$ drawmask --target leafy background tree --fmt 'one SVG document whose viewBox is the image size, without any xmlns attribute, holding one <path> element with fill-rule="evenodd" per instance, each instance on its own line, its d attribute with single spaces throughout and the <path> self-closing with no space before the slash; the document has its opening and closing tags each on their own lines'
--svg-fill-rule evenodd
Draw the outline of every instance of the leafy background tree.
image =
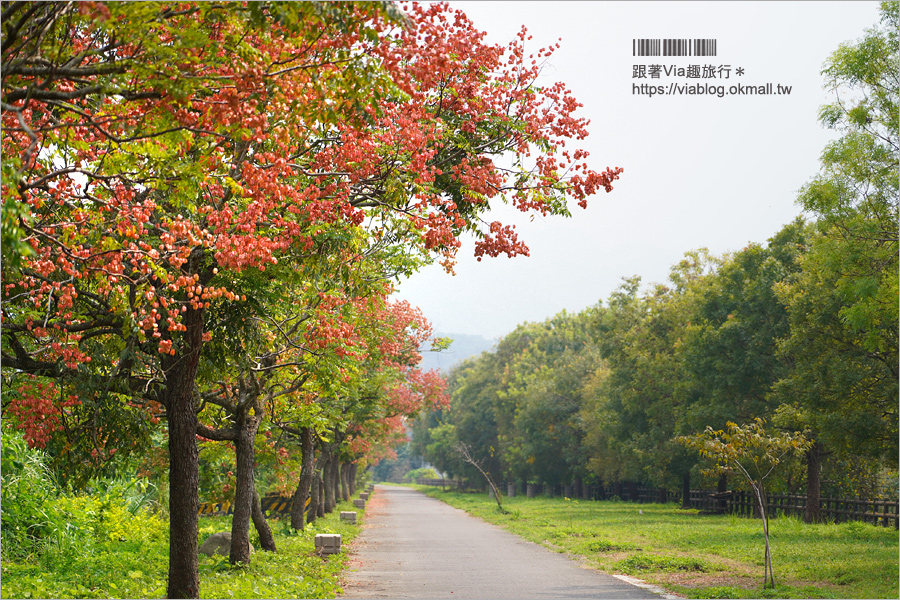
<svg viewBox="0 0 900 600">
<path fill-rule="evenodd" d="M 790 333 L 779 340 L 781 354 L 790 361 L 792 368 L 777 384 L 777 397 L 791 406 L 790 417 L 815 431 L 815 443 L 808 454 L 808 486 L 818 495 L 820 466 L 826 454 L 841 462 L 855 455 L 896 465 L 898 458 L 897 373 L 898 289 L 898 141 L 898 3 L 885 1 L 881 6 L 881 22 L 856 43 L 843 44 L 826 62 L 823 73 L 836 101 L 821 108 L 820 122 L 841 134 L 822 154 L 822 171 L 800 191 L 799 204 L 818 219 L 806 253 L 800 258 L 801 272 L 781 283 L 776 290 L 789 315 Z M 815 511 L 806 518 L 818 520 Z"/>
<path fill-rule="evenodd" d="M 805 471 L 795 460 L 783 465 L 768 489 L 808 494 L 806 520 L 818 521 L 821 495 L 896 496 L 898 418 L 897 414 L 898 248 L 897 47 L 898 3 L 881 4 L 881 23 L 856 42 L 844 44 L 826 61 L 822 72 L 836 99 L 819 113 L 823 124 L 841 134 L 822 153 L 822 170 L 799 192 L 798 203 L 810 219 L 799 218 L 767 240 L 720 257 L 696 250 L 672 268 L 668 282 L 643 288 L 638 277 L 628 279 L 608 299 L 575 315 L 562 314 L 541 324 L 523 324 L 490 353 L 460 366 L 448 376 L 453 411 L 442 413 L 440 431 L 466 435 L 470 413 L 491 415 L 478 425 L 483 454 L 500 444 L 503 470 L 511 477 L 533 477 L 555 483 L 577 477 L 576 463 L 606 483 L 629 482 L 680 489 L 686 499 L 692 484 L 713 485 L 710 479 L 700 479 L 700 464 L 674 440 L 713 428 L 723 432 L 729 422 L 741 427 L 763 418 L 777 429 L 806 432 L 811 444 L 804 448 Z M 467 374 L 478 374 L 477 390 L 469 393 Z M 579 461 L 568 463 L 575 446 L 583 449 Z M 437 447 L 424 445 L 426 459 L 436 455 Z"/>
</svg>

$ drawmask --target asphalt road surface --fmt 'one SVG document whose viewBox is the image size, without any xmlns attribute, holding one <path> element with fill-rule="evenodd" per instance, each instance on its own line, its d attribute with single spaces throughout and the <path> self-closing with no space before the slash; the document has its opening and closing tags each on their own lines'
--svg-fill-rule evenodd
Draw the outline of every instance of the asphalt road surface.
<svg viewBox="0 0 900 600">
<path fill-rule="evenodd" d="M 649 590 L 582 566 L 560 554 L 525 540 L 411 489 L 391 486 L 377 486 L 366 507 L 365 529 L 351 544 L 350 567 L 344 581 L 344 598 L 377 598 L 528 599 L 583 598 L 658 599 L 662 597 Z"/>
</svg>

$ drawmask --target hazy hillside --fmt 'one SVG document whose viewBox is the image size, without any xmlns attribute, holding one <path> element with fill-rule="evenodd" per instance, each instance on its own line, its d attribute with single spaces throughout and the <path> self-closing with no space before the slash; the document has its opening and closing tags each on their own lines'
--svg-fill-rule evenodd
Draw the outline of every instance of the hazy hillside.
<svg viewBox="0 0 900 600">
<path fill-rule="evenodd" d="M 481 336 L 449 333 L 436 333 L 436 337 L 450 337 L 453 341 L 449 349 L 439 352 L 423 352 L 423 360 L 420 366 L 423 370 L 437 369 L 445 372 L 458 363 L 469 357 L 492 349 L 498 340 L 485 338 Z"/>
</svg>

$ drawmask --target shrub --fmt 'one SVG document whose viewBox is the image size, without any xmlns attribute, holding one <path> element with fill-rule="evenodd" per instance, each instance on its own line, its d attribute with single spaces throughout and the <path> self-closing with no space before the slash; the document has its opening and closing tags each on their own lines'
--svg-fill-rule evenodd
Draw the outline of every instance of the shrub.
<svg viewBox="0 0 900 600">
<path fill-rule="evenodd" d="M 437 473 L 435 469 L 430 467 L 424 467 L 408 471 L 404 476 L 403 479 L 407 481 L 414 481 L 418 479 L 440 479 L 441 477 L 439 473 Z"/>
<path fill-rule="evenodd" d="M 2 435 L 2 458 L 0 462 L 0 483 L 3 497 L 0 515 L 0 530 L 4 555 L 16 558 L 22 558 L 39 551 L 45 540 L 58 525 L 60 518 L 54 504 L 57 493 L 57 487 L 47 466 L 44 454 L 39 450 L 29 448 L 20 433 L 3 430 Z"/>
<path fill-rule="evenodd" d="M 165 592 L 167 522 L 138 505 L 141 496 L 127 498 L 121 491 L 138 487 L 128 482 L 94 482 L 94 488 L 106 487 L 108 491 L 85 495 L 60 495 L 45 500 L 44 511 L 48 516 L 41 531 L 41 538 L 16 554 L 7 554 L 7 524 L 4 520 L 4 543 L 2 597 L 157 597 Z M 8 518 L 4 498 L 4 519 Z"/>
</svg>

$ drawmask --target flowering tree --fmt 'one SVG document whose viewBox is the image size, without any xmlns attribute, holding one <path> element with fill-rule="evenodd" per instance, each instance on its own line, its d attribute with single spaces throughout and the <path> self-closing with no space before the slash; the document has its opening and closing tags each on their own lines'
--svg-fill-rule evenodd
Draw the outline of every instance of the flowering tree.
<svg viewBox="0 0 900 600">
<path fill-rule="evenodd" d="M 200 357 L 205 368 L 198 376 L 198 390 L 202 403 L 197 433 L 208 439 L 233 442 L 235 453 L 235 488 L 231 562 L 250 562 L 249 523 L 252 516 L 264 548 L 274 550 L 274 541 L 260 509 L 254 481 L 256 441 L 266 410 L 275 414 L 281 428 L 300 437 L 305 476 L 309 471 L 314 437 L 308 422 L 317 420 L 319 428 L 331 427 L 335 418 L 322 408 L 320 400 L 342 392 L 352 381 L 353 365 L 363 359 L 358 330 L 363 307 L 386 293 L 387 287 L 378 277 L 370 277 L 372 260 L 352 253 L 352 244 L 340 249 L 333 244 L 316 243 L 317 256 L 294 264 L 284 261 L 268 270 L 268 276 L 248 275 L 233 284 L 247 287 L 246 302 L 219 313 L 220 321 L 206 323 L 210 336 Z M 345 272 L 352 267 L 353 278 Z"/>
<path fill-rule="evenodd" d="M 567 197 L 584 206 L 587 196 L 610 186 L 621 170 L 592 171 L 584 164 L 585 151 L 562 149 L 566 140 L 585 137 L 587 122 L 572 115 L 579 105 L 562 84 L 537 88 L 538 65 L 524 54 L 525 31 L 506 48 L 488 46 L 463 14 L 444 5 L 410 6 L 340 3 L 156 4 L 81 3 L 11 4 L 3 8 L 2 82 L 3 366 L 15 375 L 19 392 L 9 407 L 34 443 L 41 443 L 39 433 L 61 428 L 102 457 L 112 456 L 122 423 L 141 424 L 161 406 L 169 429 L 171 514 L 169 597 L 197 596 L 197 388 L 206 370 L 201 354 L 216 325 L 247 308 L 254 286 L 281 277 L 284 268 L 317 263 L 333 239 L 358 239 L 357 255 L 380 249 L 383 273 L 409 272 L 436 256 L 450 269 L 462 231 L 476 232 L 478 256 L 528 252 L 511 227 L 479 220 L 493 199 L 504 199 L 524 211 L 568 215 Z M 491 157 L 513 155 L 513 170 L 500 168 Z"/>
<path fill-rule="evenodd" d="M 431 336 L 431 327 L 419 311 L 405 302 L 389 302 L 386 295 L 375 295 L 354 303 L 356 321 L 345 321 L 347 336 L 355 345 L 344 350 L 341 361 L 335 362 L 316 357 L 310 366 L 301 393 L 306 401 L 278 403 L 272 411 L 278 427 L 298 438 L 303 456 L 303 463 L 293 500 L 292 527 L 303 529 L 303 511 L 316 468 L 324 471 L 326 487 L 326 510 L 331 510 L 338 493 L 334 480 L 336 469 L 341 469 L 343 491 L 349 493 L 349 471 L 358 460 L 403 431 L 403 419 L 445 402 L 445 381 L 435 372 L 423 373 L 416 365 L 421 361 L 420 348 Z M 319 460 L 313 458 L 318 448 Z"/>
<path fill-rule="evenodd" d="M 380 458 L 373 455 L 373 450 L 383 453 L 405 438 L 405 421 L 425 411 L 441 408 L 447 404 L 446 381 L 435 371 L 422 371 L 418 366 L 422 359 L 421 351 L 432 335 L 432 328 L 419 309 L 412 307 L 406 300 L 386 303 L 367 320 L 370 338 L 375 344 L 365 352 L 364 374 L 349 414 L 346 443 L 347 456 L 354 462 L 364 457 L 371 463 Z"/>
</svg>

